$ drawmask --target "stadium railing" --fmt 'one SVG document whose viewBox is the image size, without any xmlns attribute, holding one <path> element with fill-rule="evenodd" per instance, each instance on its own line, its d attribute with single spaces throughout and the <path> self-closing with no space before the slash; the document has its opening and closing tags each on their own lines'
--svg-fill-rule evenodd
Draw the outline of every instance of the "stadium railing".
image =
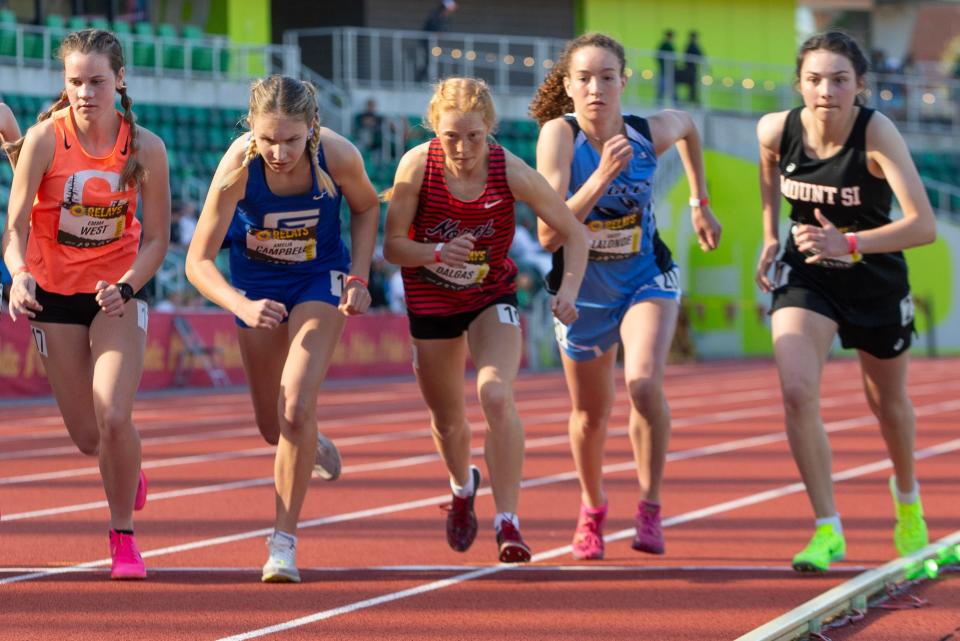
<svg viewBox="0 0 960 641">
<path fill-rule="evenodd" d="M 343 27 L 291 30 L 284 33 L 284 44 L 300 47 L 304 54 L 304 63 L 347 91 L 358 89 L 422 90 L 423 85 L 440 77 L 462 75 L 484 78 L 497 94 L 532 94 L 553 66 L 567 41 L 558 39 L 497 35 Z M 677 102 L 705 109 L 753 114 L 793 107 L 799 102 L 794 87 L 794 68 L 788 64 L 769 64 L 676 54 L 665 55 L 653 50 L 628 48 L 626 52 L 629 82 L 626 97 L 628 102 L 639 105 Z M 913 130 L 960 134 L 960 80 L 952 79 L 938 65 L 918 65 L 909 73 L 871 73 L 867 102 Z M 692 100 L 689 79 L 695 70 L 696 101 Z"/>
<path fill-rule="evenodd" d="M 286 45 L 252 45 L 233 43 L 227 37 L 185 32 L 185 37 L 174 37 L 169 30 L 156 34 L 148 23 L 143 24 L 150 29 L 136 29 L 133 33 L 115 31 L 124 48 L 129 67 L 137 72 L 166 77 L 241 80 L 273 73 L 282 73 L 296 77 L 300 75 L 300 53 L 297 47 Z M 46 69 L 58 69 L 60 64 L 56 59 L 57 48 L 66 33 L 66 29 L 54 26 L 38 26 L 0 21 L 0 64 L 12 64 L 18 67 Z"/>
</svg>

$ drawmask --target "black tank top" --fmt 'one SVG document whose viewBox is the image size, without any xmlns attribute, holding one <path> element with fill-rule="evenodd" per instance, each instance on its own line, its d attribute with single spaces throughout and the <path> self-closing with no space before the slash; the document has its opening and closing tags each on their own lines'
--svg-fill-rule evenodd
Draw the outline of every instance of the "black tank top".
<svg viewBox="0 0 960 641">
<path fill-rule="evenodd" d="M 868 170 L 866 150 L 866 132 L 873 110 L 861 107 L 848 138 L 839 152 L 826 159 L 811 158 L 804 150 L 801 116 L 802 106 L 789 111 L 781 138 L 779 168 L 781 193 L 792 207 L 790 216 L 794 223 L 819 225 L 814 214 L 815 207 L 842 232 L 857 232 L 876 228 L 890 223 L 892 191 L 886 180 L 872 175 Z M 851 322 L 871 326 L 900 323 L 899 305 L 885 313 L 886 301 L 899 300 L 908 294 L 907 265 L 902 252 L 872 253 L 855 263 L 832 260 L 808 265 L 789 233 L 782 259 L 806 280 L 828 293 Z"/>
</svg>

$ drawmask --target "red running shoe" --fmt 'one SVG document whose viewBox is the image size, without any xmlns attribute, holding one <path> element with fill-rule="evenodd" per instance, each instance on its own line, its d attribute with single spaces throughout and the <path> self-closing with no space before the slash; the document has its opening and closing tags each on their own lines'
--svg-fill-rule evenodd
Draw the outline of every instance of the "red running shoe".
<svg viewBox="0 0 960 641">
<path fill-rule="evenodd" d="M 499 548 L 499 560 L 503 563 L 523 563 L 531 561 L 531 550 L 523 541 L 519 531 L 510 520 L 506 520 L 501 523 L 499 531 L 497 533 L 497 541 Z"/>
<path fill-rule="evenodd" d="M 481 475 L 479 469 L 471 464 L 470 471 L 474 486 L 470 496 L 463 498 L 454 495 L 451 502 L 440 506 L 441 509 L 447 512 L 446 529 L 447 542 L 452 549 L 459 552 L 467 551 L 475 539 L 478 529 L 478 524 L 474 508 L 475 497 L 481 481 Z"/>
<path fill-rule="evenodd" d="M 636 517 L 636 535 L 632 543 L 632 549 L 658 555 L 664 554 L 665 548 L 660 515 L 661 504 L 643 500 L 638 505 L 638 511 Z"/>
</svg>

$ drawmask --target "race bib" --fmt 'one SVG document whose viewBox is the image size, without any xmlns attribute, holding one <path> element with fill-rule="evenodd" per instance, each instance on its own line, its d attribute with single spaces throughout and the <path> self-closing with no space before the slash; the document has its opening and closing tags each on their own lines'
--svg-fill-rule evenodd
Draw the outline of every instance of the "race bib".
<svg viewBox="0 0 960 641">
<path fill-rule="evenodd" d="M 65 181 L 63 200 L 61 206 L 57 239 L 59 244 L 81 248 L 99 247 L 114 242 L 123 236 L 129 206 L 127 198 L 117 198 L 124 195 L 119 192 L 119 173 L 96 170 L 83 170 L 72 175 Z"/>
<path fill-rule="evenodd" d="M 116 241 L 122 236 L 125 229 L 126 217 L 128 206 L 126 202 L 121 201 L 105 206 L 86 205 L 78 203 L 61 207 L 57 240 L 59 244 L 75 247 L 85 248 L 102 246 Z"/>
<path fill-rule="evenodd" d="M 451 266 L 444 263 L 437 263 L 421 267 L 419 274 L 421 279 L 446 289 L 457 291 L 481 286 L 490 270 L 490 266 L 487 262 L 487 250 L 476 250 L 471 252 L 467 263 L 461 266 Z"/>
<path fill-rule="evenodd" d="M 246 238 L 246 255 L 249 259 L 261 262 L 286 265 L 304 263 L 315 259 L 317 242 L 316 227 L 298 227 L 300 228 L 277 229 L 249 228 Z"/>
<path fill-rule="evenodd" d="M 901 321 L 901 325 L 905 327 L 909 325 L 914 320 L 915 314 L 915 308 L 911 293 L 907 294 L 900 302 Z"/>
<path fill-rule="evenodd" d="M 626 259 L 640 254 L 642 249 L 642 233 L 639 225 L 640 217 L 636 214 L 630 214 L 613 220 L 594 220 L 586 223 L 587 233 L 589 244 L 589 259 L 595 261 L 609 261 Z"/>
</svg>

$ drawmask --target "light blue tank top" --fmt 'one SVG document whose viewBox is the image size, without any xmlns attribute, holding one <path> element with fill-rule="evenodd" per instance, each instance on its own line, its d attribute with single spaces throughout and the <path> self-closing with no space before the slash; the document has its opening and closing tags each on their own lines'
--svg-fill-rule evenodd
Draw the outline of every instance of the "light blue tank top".
<svg viewBox="0 0 960 641">
<path fill-rule="evenodd" d="M 625 131 L 633 150 L 633 157 L 628 167 L 616 177 L 585 219 L 590 249 L 589 260 L 578 303 L 606 305 L 630 296 L 642 285 L 660 273 L 669 270 L 673 265 L 669 250 L 658 237 L 653 207 L 653 176 L 657 166 L 657 160 L 647 120 L 636 116 L 624 115 Z M 600 155 L 591 145 L 573 116 L 567 116 L 566 120 L 574 130 L 574 150 L 567 199 L 580 189 L 600 164 Z"/>
</svg>

